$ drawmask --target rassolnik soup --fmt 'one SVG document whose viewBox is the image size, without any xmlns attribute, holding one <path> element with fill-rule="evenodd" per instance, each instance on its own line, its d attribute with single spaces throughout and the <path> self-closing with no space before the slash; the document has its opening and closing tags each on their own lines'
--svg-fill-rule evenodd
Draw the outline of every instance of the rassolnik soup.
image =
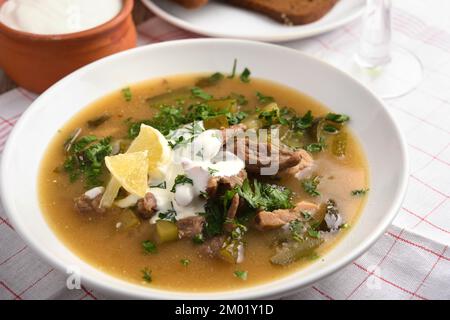
<svg viewBox="0 0 450 320">
<path fill-rule="evenodd" d="M 349 116 L 333 113 L 317 102 L 291 89 L 268 81 L 252 78 L 246 68 L 241 74 L 180 75 L 133 85 L 113 93 L 84 109 L 59 130 L 42 161 L 39 184 L 41 205 L 49 223 L 62 241 L 81 258 L 100 269 L 120 278 L 147 286 L 180 291 L 213 291 L 233 289 L 271 281 L 293 272 L 312 261 L 320 262 L 325 252 L 344 234 L 349 232 L 364 204 L 368 186 L 368 169 L 360 146 L 348 128 Z"/>
</svg>

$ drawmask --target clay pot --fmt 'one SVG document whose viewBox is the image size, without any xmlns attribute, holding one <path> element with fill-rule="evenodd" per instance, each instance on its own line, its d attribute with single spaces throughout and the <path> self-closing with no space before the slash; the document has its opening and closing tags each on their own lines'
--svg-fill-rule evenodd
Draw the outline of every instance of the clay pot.
<svg viewBox="0 0 450 320">
<path fill-rule="evenodd" d="M 0 66 L 10 78 L 20 86 L 33 92 L 40 93 L 65 76 L 83 66 L 101 58 L 136 46 L 136 30 L 132 18 L 133 0 L 123 0 L 123 7 L 120 13 L 110 21 L 91 29 L 75 33 L 56 35 L 40 35 L 14 30 L 0 23 Z M 1 5 L 6 0 L 0 0 Z"/>
</svg>

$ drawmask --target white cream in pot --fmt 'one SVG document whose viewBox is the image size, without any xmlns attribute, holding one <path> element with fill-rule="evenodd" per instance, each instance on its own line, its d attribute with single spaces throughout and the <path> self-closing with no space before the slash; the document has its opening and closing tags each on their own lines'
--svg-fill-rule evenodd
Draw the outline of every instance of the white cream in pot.
<svg viewBox="0 0 450 320">
<path fill-rule="evenodd" d="M 122 0 L 19 0 L 7 0 L 0 8 L 0 22 L 13 29 L 36 34 L 49 35 L 65 34 L 83 31 L 90 29 L 107 22 L 115 17 L 121 10 L 123 5 Z"/>
</svg>

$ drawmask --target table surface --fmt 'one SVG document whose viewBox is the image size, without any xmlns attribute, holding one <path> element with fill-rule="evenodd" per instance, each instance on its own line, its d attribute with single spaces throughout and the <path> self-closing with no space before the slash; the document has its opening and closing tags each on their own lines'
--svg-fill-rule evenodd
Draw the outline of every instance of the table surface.
<svg viewBox="0 0 450 320">
<path fill-rule="evenodd" d="M 150 12 L 150 11 L 146 9 L 142 3 L 138 0 L 136 1 L 135 2 L 135 6 L 133 10 L 133 18 L 137 26 L 138 25 L 147 20 L 154 15 Z M 18 86 L 0 69 L 0 94 L 1 94 L 14 88 Z"/>
</svg>

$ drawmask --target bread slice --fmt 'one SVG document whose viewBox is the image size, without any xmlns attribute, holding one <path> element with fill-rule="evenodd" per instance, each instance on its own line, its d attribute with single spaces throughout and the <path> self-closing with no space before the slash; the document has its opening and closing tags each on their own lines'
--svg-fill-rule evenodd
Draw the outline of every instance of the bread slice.
<svg viewBox="0 0 450 320">
<path fill-rule="evenodd" d="M 298 25 L 307 24 L 318 20 L 331 10 L 337 2 L 339 0 L 225 0 L 226 2 L 254 11 L 259 12 L 285 24 L 290 25 Z"/>
<path fill-rule="evenodd" d="M 172 0 L 174 1 L 188 9 L 194 9 L 200 7 L 204 5 L 209 1 L 207 0 Z"/>
</svg>

